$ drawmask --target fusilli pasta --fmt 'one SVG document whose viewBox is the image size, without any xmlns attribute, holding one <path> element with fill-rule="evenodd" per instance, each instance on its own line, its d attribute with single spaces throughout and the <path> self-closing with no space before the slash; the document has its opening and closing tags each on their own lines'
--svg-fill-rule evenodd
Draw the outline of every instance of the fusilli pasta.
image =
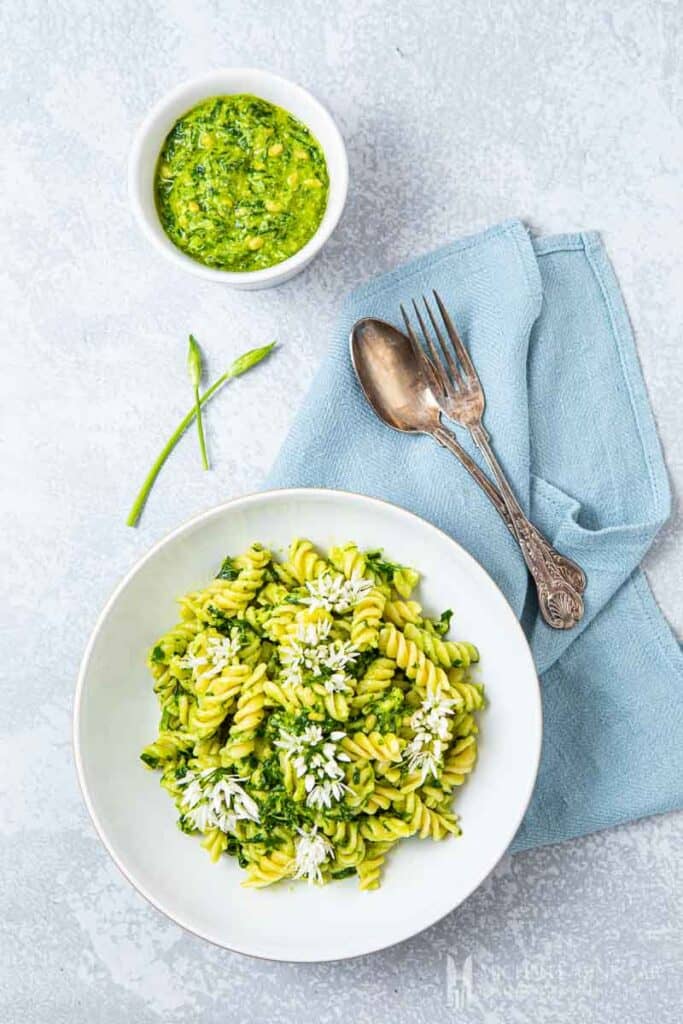
<svg viewBox="0 0 683 1024">
<path fill-rule="evenodd" d="M 377 889 L 387 854 L 396 843 L 410 836 L 440 840 L 461 832 L 450 805 L 453 792 L 466 781 L 476 762 L 478 725 L 475 716 L 485 705 L 483 686 L 470 675 L 480 656 L 472 643 L 447 639 L 451 612 L 432 619 L 411 596 L 420 576 L 414 570 L 387 561 L 379 551 L 363 552 L 352 542 L 331 549 L 327 558 L 307 539 L 296 539 L 283 562 L 258 543 L 224 563 L 209 586 L 180 598 L 181 620 L 152 647 L 148 660 L 161 710 L 159 736 L 140 755 L 147 766 L 161 771 L 161 783 L 176 803 L 181 831 L 202 836 L 202 845 L 214 861 L 228 853 L 246 870 L 245 886 L 259 888 L 287 878 L 322 883 L 354 874 L 363 890 Z"/>
</svg>

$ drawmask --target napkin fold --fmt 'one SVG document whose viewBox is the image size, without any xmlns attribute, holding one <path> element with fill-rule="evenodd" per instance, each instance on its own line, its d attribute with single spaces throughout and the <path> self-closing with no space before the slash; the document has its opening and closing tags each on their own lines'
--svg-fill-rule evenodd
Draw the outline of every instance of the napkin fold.
<svg viewBox="0 0 683 1024">
<path fill-rule="evenodd" d="M 683 807 L 683 654 L 653 598 L 639 563 L 670 512 L 670 494 L 665 467 L 627 316 L 617 282 L 598 234 L 586 233 L 532 239 L 519 221 L 509 221 L 478 235 L 460 240 L 366 284 L 348 296 L 330 349 L 268 479 L 268 486 L 313 486 L 353 490 L 390 500 L 437 524 L 473 554 L 500 585 L 525 628 L 541 678 L 544 718 L 543 756 L 534 796 L 512 849 L 559 841 L 649 814 Z M 485 422 L 495 449 L 525 510 L 558 549 L 582 565 L 589 577 L 582 625 L 567 633 L 550 630 L 539 617 L 533 589 L 519 551 L 500 518 L 462 467 L 428 437 L 399 435 L 378 421 L 362 396 L 350 364 L 348 342 L 351 325 L 362 316 L 378 316 L 399 325 L 399 303 L 438 289 L 477 365 L 487 399 Z M 462 444 L 483 465 L 465 430 L 455 428 Z"/>
</svg>

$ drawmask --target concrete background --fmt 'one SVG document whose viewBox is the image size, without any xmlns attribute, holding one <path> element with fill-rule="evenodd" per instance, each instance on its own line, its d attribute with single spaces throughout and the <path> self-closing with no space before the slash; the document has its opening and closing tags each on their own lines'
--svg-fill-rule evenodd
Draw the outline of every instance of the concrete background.
<svg viewBox="0 0 683 1024">
<path fill-rule="evenodd" d="M 259 486 L 315 370 L 343 293 L 366 278 L 433 246 L 516 214 L 543 233 L 598 228 L 603 234 L 625 293 L 675 487 L 683 481 L 680 327 L 683 318 L 681 69 L 683 7 L 674 0 L 523 0 L 276 2 L 30 0 L 0 7 L 2 137 L 0 220 L 5 252 L 0 266 L 2 469 L 0 559 L 7 588 L 1 619 L 3 720 L 0 726 L 0 1021 L 5 1022 L 216 1022 L 355 1021 L 467 1022 L 678 1021 L 681 999 L 682 815 L 666 816 L 508 859 L 467 903 L 435 928 L 393 950 L 342 965 L 298 966 L 262 963 L 214 949 L 165 920 L 121 879 L 93 832 L 77 790 L 70 752 L 70 715 L 77 664 L 100 607 L 123 572 L 161 535 L 201 509 Z M 303 82 L 332 109 L 348 141 L 352 187 L 344 221 L 322 257 L 301 277 L 272 293 L 238 294 L 194 279 L 168 266 L 139 235 L 126 207 L 125 164 L 133 130 L 151 103 L 179 80 L 219 65 L 261 65 Z M 276 337 L 283 347 L 275 359 L 219 397 L 207 418 L 214 473 L 199 471 L 194 440 L 182 444 L 158 482 L 138 532 L 123 526 L 127 508 L 160 442 L 188 404 L 184 346 L 190 329 L 201 340 L 215 377 L 240 350 Z M 657 597 L 680 636 L 683 626 L 682 530 L 674 518 L 646 562 Z"/>
</svg>

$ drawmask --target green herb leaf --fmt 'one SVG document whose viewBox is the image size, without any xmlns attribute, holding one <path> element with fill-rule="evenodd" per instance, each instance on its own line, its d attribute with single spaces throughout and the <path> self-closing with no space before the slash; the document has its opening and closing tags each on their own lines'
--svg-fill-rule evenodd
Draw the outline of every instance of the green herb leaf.
<svg viewBox="0 0 683 1024">
<path fill-rule="evenodd" d="M 259 637 L 259 634 L 255 628 L 244 620 L 229 616 L 217 609 L 214 605 L 210 604 L 207 609 L 209 620 L 209 624 L 217 630 L 227 636 L 231 635 L 233 630 L 237 630 L 242 646 L 248 646 L 254 639 Z"/>
<path fill-rule="evenodd" d="M 236 579 L 240 573 L 234 566 L 232 558 L 228 555 L 224 560 L 219 571 L 216 576 L 217 579 L 222 579 L 230 581 Z"/>
<path fill-rule="evenodd" d="M 356 866 L 351 866 L 340 869 L 339 871 L 333 870 L 332 873 L 335 879 L 339 880 L 348 877 L 350 877 L 356 874 Z"/>
<path fill-rule="evenodd" d="M 444 636 L 448 633 L 453 612 L 450 608 L 441 614 L 440 618 L 434 625 L 435 630 L 439 635 Z"/>
<path fill-rule="evenodd" d="M 361 653 L 354 661 L 347 666 L 346 670 L 350 676 L 356 679 L 361 679 L 367 670 L 369 666 L 378 656 L 378 651 L 374 648 Z"/>
<path fill-rule="evenodd" d="M 388 692 L 366 706 L 364 710 L 366 715 L 372 714 L 378 718 L 375 727 L 381 733 L 393 732 L 399 728 L 404 715 L 404 693 L 397 687 L 392 687 Z"/>
<path fill-rule="evenodd" d="M 401 568 L 399 565 L 389 562 L 382 557 L 382 552 L 380 549 L 366 553 L 366 562 L 369 569 L 386 582 L 392 582 L 394 573 Z"/>
</svg>

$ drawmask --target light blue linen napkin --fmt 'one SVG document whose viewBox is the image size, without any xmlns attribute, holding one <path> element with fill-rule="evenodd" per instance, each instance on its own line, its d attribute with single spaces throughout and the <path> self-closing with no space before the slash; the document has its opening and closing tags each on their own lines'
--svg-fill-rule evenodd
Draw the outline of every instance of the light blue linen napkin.
<svg viewBox="0 0 683 1024">
<path fill-rule="evenodd" d="M 346 300 L 334 340 L 267 482 L 269 486 L 317 486 L 352 490 L 388 499 L 438 524 L 476 557 L 500 585 L 526 629 L 541 677 L 545 732 L 541 769 L 532 802 L 513 845 L 513 850 L 556 841 L 683 805 L 683 655 L 637 566 L 671 510 L 667 476 L 623 301 L 599 236 L 591 233 L 531 239 L 521 222 L 511 221 L 450 245 L 361 287 Z M 348 354 L 349 331 L 356 318 L 375 315 L 400 325 L 399 302 L 437 288 L 471 351 L 487 395 L 486 423 L 495 448 L 525 509 L 558 549 L 582 565 L 587 573 L 586 614 L 580 628 L 564 633 L 550 630 L 539 618 L 523 560 L 500 518 L 464 470 L 429 438 L 401 435 L 384 426 L 367 406 L 354 377 Z M 478 458 L 464 431 L 458 429 L 459 439 Z"/>
</svg>

